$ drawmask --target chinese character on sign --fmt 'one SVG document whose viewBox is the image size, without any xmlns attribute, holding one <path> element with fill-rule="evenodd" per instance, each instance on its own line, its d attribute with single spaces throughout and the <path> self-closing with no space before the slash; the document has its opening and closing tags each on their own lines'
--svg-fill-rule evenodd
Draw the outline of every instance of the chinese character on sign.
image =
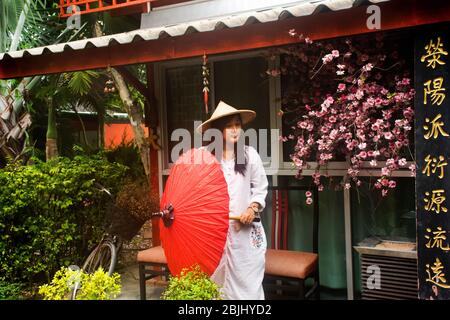
<svg viewBox="0 0 450 320">
<path fill-rule="evenodd" d="M 443 243 L 446 239 L 446 231 L 441 229 L 443 228 L 439 226 L 436 231 L 432 231 L 429 227 L 425 230 L 429 233 L 432 233 L 432 237 L 428 235 L 425 235 L 425 239 L 430 240 L 426 243 L 426 247 L 431 249 L 436 247 L 442 250 L 446 251 L 450 250 L 448 244 L 444 247 Z"/>
<path fill-rule="evenodd" d="M 442 92 L 446 90 L 447 89 L 443 88 L 442 89 L 443 81 L 444 81 L 443 77 L 439 77 L 432 80 L 434 81 L 430 80 L 424 83 L 424 103 L 426 106 L 427 102 L 427 96 L 431 94 L 431 101 L 433 105 L 438 104 L 436 105 L 441 105 L 444 100 L 446 96 L 446 94 Z"/>
<path fill-rule="evenodd" d="M 433 190 L 430 199 L 426 197 L 430 197 L 430 193 L 429 192 L 425 192 L 425 196 L 424 201 L 426 203 L 425 208 L 426 211 L 433 211 L 437 213 L 441 212 L 445 213 L 448 211 L 446 207 L 442 206 L 441 206 L 446 199 L 447 198 L 443 195 L 445 191 L 444 189 L 440 189 L 436 190 Z"/>
<path fill-rule="evenodd" d="M 430 40 L 429 44 L 425 46 L 426 54 L 421 57 L 420 61 L 423 62 L 427 61 L 427 67 L 431 66 L 434 70 L 436 66 L 436 64 L 443 65 L 446 63 L 442 61 L 441 60 L 441 55 L 448 55 L 448 52 L 445 51 L 443 47 L 443 43 L 441 43 L 441 39 L 438 36 L 436 44 L 434 44 L 433 40 Z"/>
<path fill-rule="evenodd" d="M 434 174 L 438 168 L 440 169 L 439 178 L 441 180 L 444 176 L 444 167 L 447 166 L 447 163 L 442 155 L 439 156 L 439 162 L 438 159 L 429 155 L 425 158 L 426 165 L 422 172 L 424 174 L 428 176 L 432 173 Z"/>
<path fill-rule="evenodd" d="M 443 121 L 438 121 L 442 116 L 443 115 L 439 114 L 431 121 L 431 127 L 430 129 L 429 125 L 423 125 L 423 129 L 427 131 L 424 136 L 424 138 L 428 140 L 428 139 L 432 137 L 436 140 L 439 135 L 439 132 L 442 136 L 446 137 L 450 135 L 446 133 L 442 127 L 443 127 L 444 123 Z M 430 123 L 430 119 L 429 118 L 425 118 L 425 123 Z"/>
<path fill-rule="evenodd" d="M 434 263 L 430 268 L 430 264 L 426 264 L 426 272 L 428 276 L 426 280 L 426 282 L 430 282 L 440 287 L 448 289 L 450 288 L 450 286 L 445 284 L 447 281 L 445 277 L 445 273 L 443 271 L 444 267 L 440 261 L 437 257 Z"/>
</svg>

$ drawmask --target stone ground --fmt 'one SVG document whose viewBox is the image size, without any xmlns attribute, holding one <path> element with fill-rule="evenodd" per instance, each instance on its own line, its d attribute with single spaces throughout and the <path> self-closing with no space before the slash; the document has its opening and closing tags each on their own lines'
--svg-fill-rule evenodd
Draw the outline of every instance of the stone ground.
<svg viewBox="0 0 450 320">
<path fill-rule="evenodd" d="M 151 223 L 149 222 L 144 224 L 140 231 L 131 241 L 124 243 L 119 256 L 118 264 L 116 270 L 121 276 L 121 282 L 122 288 L 121 293 L 117 300 L 140 300 L 139 277 L 138 265 L 136 259 L 138 251 L 147 249 L 152 246 L 151 235 Z M 160 300 L 161 294 L 165 289 L 167 282 L 160 279 L 152 279 L 147 281 L 146 290 L 147 300 Z"/>
<path fill-rule="evenodd" d="M 138 267 L 137 263 L 125 267 L 118 270 L 121 275 L 121 279 L 122 289 L 120 296 L 116 300 L 140 300 L 139 279 Z M 147 300 L 161 300 L 161 295 L 165 289 L 165 282 L 160 280 L 158 281 L 154 281 L 148 280 L 146 288 L 146 294 Z"/>
</svg>

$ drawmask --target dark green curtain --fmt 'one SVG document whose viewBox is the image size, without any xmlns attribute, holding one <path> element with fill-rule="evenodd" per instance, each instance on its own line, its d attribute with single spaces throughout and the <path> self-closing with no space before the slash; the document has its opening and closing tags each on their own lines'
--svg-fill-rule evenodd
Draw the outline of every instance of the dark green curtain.
<svg viewBox="0 0 450 320">
<path fill-rule="evenodd" d="M 333 289 L 342 289 L 346 287 L 346 279 L 344 229 L 344 216 L 343 191 L 335 191 L 333 187 L 327 187 L 321 192 L 319 192 L 319 265 L 321 286 L 327 287 Z M 305 191 L 289 191 L 289 203 L 288 250 L 308 251 L 312 253 L 313 211 L 313 206 L 306 204 Z M 270 236 L 272 223 L 271 219 L 272 205 L 270 191 L 267 200 L 267 206 L 263 218 L 263 222 L 268 239 L 268 247 L 272 246 Z M 311 185 L 311 180 L 308 176 L 301 180 L 295 179 L 294 177 L 279 177 L 279 185 L 287 185 L 291 186 L 302 185 Z"/>
</svg>

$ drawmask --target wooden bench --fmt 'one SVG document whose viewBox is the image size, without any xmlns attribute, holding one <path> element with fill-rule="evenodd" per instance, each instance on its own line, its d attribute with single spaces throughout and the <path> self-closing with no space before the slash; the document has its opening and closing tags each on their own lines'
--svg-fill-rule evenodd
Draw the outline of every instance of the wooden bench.
<svg viewBox="0 0 450 320">
<path fill-rule="evenodd" d="M 312 191 L 313 200 L 312 209 L 313 213 L 312 236 L 312 252 L 307 252 L 288 250 L 289 200 L 289 193 L 299 191 L 303 193 L 311 189 L 305 186 L 270 186 L 269 189 L 271 198 L 270 201 L 272 209 L 271 244 L 271 248 L 267 249 L 266 257 L 265 274 L 263 282 L 266 299 L 285 299 L 290 298 L 299 299 L 318 298 L 319 292 L 318 236 L 319 211 L 318 200 L 318 191 L 315 187 Z M 312 278 L 312 286 L 306 291 L 305 283 L 308 278 Z"/>
<path fill-rule="evenodd" d="M 310 277 L 314 277 L 318 276 L 317 271 L 318 258 L 317 254 L 285 250 L 268 249 L 266 253 L 266 258 L 264 284 L 264 288 L 266 292 L 277 291 L 281 291 L 281 298 L 285 298 L 285 292 L 294 293 L 294 297 L 302 299 L 307 298 L 317 289 L 318 281 L 316 281 L 311 289 L 305 294 L 305 280 Z M 157 246 L 149 249 L 140 251 L 137 258 L 139 265 L 140 299 L 146 300 L 146 281 L 158 276 L 168 276 L 169 272 L 164 252 L 161 246 Z M 274 296 L 266 293 L 267 298 L 274 298 Z"/>
<path fill-rule="evenodd" d="M 154 278 L 158 276 L 162 276 L 169 277 L 169 270 L 167 266 L 167 261 L 164 252 L 163 248 L 160 246 L 156 246 L 149 249 L 139 251 L 137 257 L 139 268 L 140 300 L 146 300 L 146 281 L 150 279 Z"/>
<path fill-rule="evenodd" d="M 289 298 L 300 299 L 308 299 L 318 292 L 318 255 L 313 253 L 285 250 L 271 249 L 267 249 L 266 255 L 265 274 L 263 283 L 266 299 L 285 299 Z M 313 278 L 313 285 L 306 293 L 305 282 L 307 278 Z"/>
</svg>

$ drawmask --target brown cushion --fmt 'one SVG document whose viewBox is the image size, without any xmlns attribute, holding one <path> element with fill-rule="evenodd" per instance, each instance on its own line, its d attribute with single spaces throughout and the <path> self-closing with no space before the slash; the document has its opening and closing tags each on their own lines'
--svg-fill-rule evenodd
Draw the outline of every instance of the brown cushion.
<svg viewBox="0 0 450 320">
<path fill-rule="evenodd" d="M 146 262 L 159 263 L 166 264 L 167 262 L 164 252 L 163 248 L 161 246 L 157 246 L 149 249 L 139 251 L 137 255 L 137 258 L 138 262 Z"/>
<path fill-rule="evenodd" d="M 267 249 L 266 256 L 265 273 L 271 275 L 283 276 L 304 279 L 313 273 L 316 269 L 318 258 L 317 254 L 305 252 L 283 250 Z"/>
</svg>

